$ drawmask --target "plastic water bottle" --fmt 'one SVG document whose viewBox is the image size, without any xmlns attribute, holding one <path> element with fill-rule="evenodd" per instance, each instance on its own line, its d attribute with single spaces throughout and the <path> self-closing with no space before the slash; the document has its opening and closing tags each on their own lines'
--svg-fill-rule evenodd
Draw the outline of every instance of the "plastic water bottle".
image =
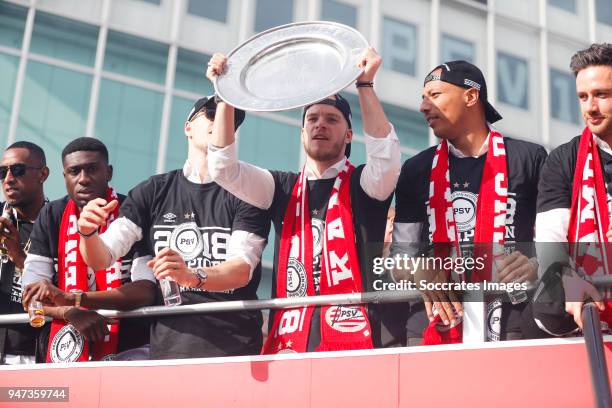
<svg viewBox="0 0 612 408">
<path fill-rule="evenodd" d="M 165 306 L 173 306 L 180 305 L 182 302 L 179 286 L 176 281 L 166 278 L 159 281 L 164 302 Z"/>
</svg>

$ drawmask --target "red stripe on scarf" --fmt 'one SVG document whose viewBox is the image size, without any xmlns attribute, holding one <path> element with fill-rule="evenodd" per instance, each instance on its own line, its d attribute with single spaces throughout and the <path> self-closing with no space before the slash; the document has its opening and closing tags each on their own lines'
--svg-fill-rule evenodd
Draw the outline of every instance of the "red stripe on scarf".
<svg viewBox="0 0 612 408">
<path fill-rule="evenodd" d="M 58 245 L 58 287 L 65 292 L 78 289 L 84 292 L 88 291 L 88 266 L 84 261 L 79 250 L 80 236 L 77 231 L 77 225 L 79 210 L 73 200 L 69 200 L 64 210 L 60 226 Z M 108 325 L 110 333 L 103 339 L 105 340 L 92 344 L 92 360 L 102 360 L 116 354 L 118 341 L 119 322 Z M 109 290 L 121 286 L 121 259 L 117 259 L 111 267 L 95 272 L 96 287 L 97 291 Z M 57 336 L 63 328 L 70 325 L 64 320 L 54 319 L 51 326 L 50 337 L 46 362 L 61 362 L 51 357 L 57 354 L 51 352 L 55 342 L 60 342 L 63 331 Z M 83 347 L 79 355 L 73 355 L 69 361 L 87 361 L 89 357 L 89 345 L 81 338 L 75 338 L 81 334 L 71 329 L 74 342 L 82 341 Z M 100 229 L 100 233 L 104 232 L 113 220 L 118 216 L 119 207 L 118 205 L 105 224 Z M 105 196 L 108 202 L 118 198 L 113 190 L 109 187 Z"/>
<path fill-rule="evenodd" d="M 335 181 L 327 208 L 323 240 L 322 263 L 320 291 L 321 295 L 363 292 L 354 232 L 352 210 L 350 202 L 350 175 L 355 168 L 346 160 Z M 277 298 L 315 295 L 313 273 L 313 240 L 308 199 L 308 183 L 303 170 L 294 187 L 286 210 L 280 242 L 277 281 Z M 321 341 L 316 351 L 341 350 L 372 348 L 371 330 L 365 306 L 322 306 L 321 311 Z M 284 310 L 275 312 L 273 324 L 261 354 L 271 354 L 290 351 L 297 352 L 306 352 L 314 306 Z M 296 284 L 295 278 L 299 280 L 297 286 L 306 284 L 305 290 L 295 290 Z M 294 290 L 288 291 L 288 284 Z M 302 282 L 300 276 L 307 281 Z"/>
<path fill-rule="evenodd" d="M 610 222 L 607 201 L 607 192 L 598 149 L 594 137 L 586 126 L 580 139 L 573 182 L 572 200 L 567 240 L 570 244 L 570 254 L 577 268 L 581 268 L 587 276 L 604 276 L 610 273 L 610 259 L 611 255 L 606 234 Z M 601 316 L 603 320 L 612 326 L 612 302 L 608 301 L 606 305 L 606 310 Z M 610 292 L 606 291 L 606 298 L 610 297 Z"/>
<path fill-rule="evenodd" d="M 495 245 L 495 254 L 487 244 L 495 243 L 504 244 L 507 200 L 508 178 L 505 147 L 502 135 L 498 132 L 492 130 L 489 134 L 487 157 L 486 156 L 477 203 L 474 243 L 486 244 L 475 246 L 474 257 L 484 257 L 486 266 L 479 274 L 475 269 L 472 274 L 472 280 L 478 282 L 491 279 L 492 259 L 503 250 L 503 245 Z M 438 146 L 432 164 L 430 176 L 430 193 L 428 209 L 430 233 L 434 244 L 435 256 L 446 257 L 451 255 L 451 248 L 439 245 L 443 243 L 450 243 L 455 249 L 457 256 L 461 256 L 458 235 L 452 203 L 450 183 L 448 142 L 445 138 Z M 423 344 L 427 345 L 462 342 L 462 324 L 458 324 L 447 331 L 441 331 L 441 318 L 437 316 L 425 330 L 423 336 Z"/>
</svg>

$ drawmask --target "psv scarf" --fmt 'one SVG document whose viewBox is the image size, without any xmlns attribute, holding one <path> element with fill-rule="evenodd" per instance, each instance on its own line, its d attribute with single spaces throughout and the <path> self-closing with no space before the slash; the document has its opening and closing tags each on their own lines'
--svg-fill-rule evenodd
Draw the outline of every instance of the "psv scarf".
<svg viewBox="0 0 612 408">
<path fill-rule="evenodd" d="M 490 131 L 488 139 L 488 150 L 483 171 L 476 210 L 476 217 L 474 243 L 495 244 L 492 251 L 488 245 L 476 246 L 474 256 L 485 257 L 485 267 L 481 272 L 474 271 L 472 275 L 475 282 L 491 279 L 492 257 L 503 256 L 508 182 L 505 147 L 502 135 L 497 131 Z M 434 244 L 435 256 L 445 257 L 451 255 L 450 247 L 454 248 L 457 256 L 461 256 L 458 235 L 452 203 L 449 169 L 449 148 L 447 140 L 443 140 L 438 146 L 433 161 L 430 176 L 430 192 L 428 210 L 430 235 Z M 423 343 L 426 345 L 448 343 L 460 343 L 462 338 L 462 324 L 460 323 L 453 327 L 445 326 L 438 315 L 425 330 Z M 441 245 L 446 243 L 448 247 Z"/>
<path fill-rule="evenodd" d="M 58 245 L 58 288 L 66 292 L 76 289 L 84 292 L 88 291 L 88 266 L 84 261 L 79 250 L 80 236 L 77 231 L 77 224 L 79 211 L 74 201 L 69 199 L 63 214 L 60 226 Z M 51 330 L 46 362 L 60 362 L 87 361 L 89 357 L 89 346 L 80 333 L 70 324 L 63 320 L 54 319 L 51 325 Z M 119 322 L 108 325 L 110 333 L 102 341 L 92 344 L 93 361 L 112 359 L 117 350 Z M 121 259 L 118 259 L 111 267 L 95 272 L 96 289 L 100 291 L 115 289 L 121 285 Z M 101 233 L 105 231 L 110 223 L 118 217 L 119 205 L 109 217 L 107 223 L 100 228 Z M 117 197 L 113 189 L 108 187 L 105 199 L 109 202 Z"/>
<path fill-rule="evenodd" d="M 327 208 L 323 237 L 322 264 L 320 290 L 320 295 L 354 293 L 362 292 L 361 276 L 356 247 L 349 187 L 351 174 L 354 168 L 347 159 L 334 182 Z M 277 298 L 315 295 L 313 272 L 313 239 L 308 199 L 308 184 L 304 169 L 295 184 L 285 213 L 279 250 L 277 281 Z M 365 306 L 321 306 L 321 341 L 316 351 L 343 350 L 372 348 L 371 331 Z M 275 313 L 272 327 L 262 350 L 262 354 L 272 354 L 282 352 L 307 352 L 307 345 L 314 306 L 281 310 Z"/>
<path fill-rule="evenodd" d="M 609 274 L 610 252 L 607 243 L 606 233 L 609 227 L 610 217 L 607 205 L 607 193 L 598 150 L 595 140 L 589 129 L 585 127 L 580 139 L 573 182 L 572 200 L 567 240 L 570 244 L 570 255 L 576 267 L 582 269 L 587 276 L 603 276 Z M 606 310 L 602 315 L 602 320 L 607 320 L 607 324 L 612 324 L 612 301 L 606 301 Z M 608 290 L 606 298 L 610 295 Z"/>
</svg>

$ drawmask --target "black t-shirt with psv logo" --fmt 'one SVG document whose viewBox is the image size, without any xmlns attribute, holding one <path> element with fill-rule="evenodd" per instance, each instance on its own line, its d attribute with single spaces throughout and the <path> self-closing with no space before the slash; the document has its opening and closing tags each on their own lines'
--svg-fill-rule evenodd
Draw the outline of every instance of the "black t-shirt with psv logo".
<svg viewBox="0 0 612 408">
<path fill-rule="evenodd" d="M 227 259 L 228 246 L 232 232 L 238 230 L 249 232 L 264 238 L 268 236 L 270 221 L 268 213 L 243 202 L 215 183 L 196 184 L 187 180 L 180 169 L 164 174 L 154 176 L 132 189 L 120 209 L 120 216 L 126 217 L 142 228 L 144 239 L 152 256 L 167 246 L 179 251 L 189 268 L 204 267 L 219 264 Z M 183 315 L 156 318 L 151 331 L 151 359 L 159 359 L 205 357 L 257 354 L 261 352 L 262 338 L 262 316 L 260 311 L 229 312 Z M 182 304 L 195 304 L 208 302 L 257 299 L 256 291 L 260 280 L 261 268 L 260 263 L 253 272 L 252 279 L 245 287 L 225 292 L 211 292 L 189 288 L 181 288 Z M 163 301 L 158 285 L 157 305 L 162 305 Z"/>
<path fill-rule="evenodd" d="M 504 137 L 507 159 L 508 189 L 505 242 L 533 242 L 536 209 L 537 187 L 540 170 L 546 158 L 547 154 L 544 148 L 534 143 Z M 436 146 L 434 146 L 406 161 L 403 166 L 396 191 L 396 223 L 423 223 L 420 239 L 423 242 L 431 242 L 429 230 L 429 220 L 427 214 L 427 204 L 429 200 L 429 185 L 431 168 Z M 487 154 L 476 158 L 470 157 L 459 158 L 449 152 L 449 169 L 452 199 L 455 219 L 461 244 L 473 242 L 476 217 L 476 209 L 482 175 Z"/>
<path fill-rule="evenodd" d="M 507 158 L 508 186 L 505 243 L 507 252 L 515 246 L 529 257 L 534 255 L 533 243 L 536 211 L 537 187 L 540 171 L 548 155 L 544 148 L 536 144 L 511 138 L 504 137 Z M 406 161 L 402 167 L 396 191 L 396 212 L 395 223 L 423 223 L 418 240 L 422 248 L 431 243 L 427 210 L 429 195 L 430 173 L 437 146 L 433 146 Z M 470 157 L 459 158 L 449 152 L 449 170 L 454 214 L 463 255 L 470 256 L 472 249 L 476 219 L 476 210 L 483 171 L 487 154 L 476 158 Z M 517 316 L 511 310 L 504 331 L 517 331 L 519 322 Z M 522 304 L 513 309 L 523 309 Z M 489 223 L 494 220 L 484 220 Z"/>
</svg>

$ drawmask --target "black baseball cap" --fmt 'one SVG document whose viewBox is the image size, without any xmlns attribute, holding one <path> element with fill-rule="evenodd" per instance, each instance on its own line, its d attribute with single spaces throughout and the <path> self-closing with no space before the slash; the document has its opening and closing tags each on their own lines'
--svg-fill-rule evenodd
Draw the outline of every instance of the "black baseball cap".
<svg viewBox="0 0 612 408">
<path fill-rule="evenodd" d="M 503 118 L 492 105 L 487 101 L 487 88 L 484 76 L 479 68 L 469 62 L 461 60 L 445 62 L 431 70 L 424 80 L 424 85 L 428 82 L 435 80 L 439 80 L 465 88 L 476 88 L 479 92 L 480 98 L 485 108 L 485 115 L 486 119 L 489 123 L 493 123 Z M 438 76 L 431 73 L 441 68 L 441 72 Z"/>
<path fill-rule="evenodd" d="M 304 125 L 305 117 L 307 110 L 314 105 L 321 104 L 333 106 L 337 108 L 342 114 L 346 120 L 348 125 L 348 129 L 352 129 L 352 125 L 351 121 L 352 115 L 350 105 L 347 100 L 339 94 L 331 95 L 336 98 L 329 97 L 317 102 L 308 105 L 303 108 L 302 121 L 302 126 Z M 350 157 L 351 143 L 346 145 L 345 155 L 348 159 Z"/>
<path fill-rule="evenodd" d="M 210 95 L 199 99 L 195 102 L 193 107 L 189 113 L 186 121 L 191 121 L 194 116 L 199 112 L 204 111 L 206 117 L 210 120 L 214 120 L 217 104 L 215 100 L 215 95 Z M 234 120 L 235 130 L 239 129 L 238 128 L 244 120 L 245 116 L 245 112 L 239 109 L 235 109 Z"/>
</svg>

